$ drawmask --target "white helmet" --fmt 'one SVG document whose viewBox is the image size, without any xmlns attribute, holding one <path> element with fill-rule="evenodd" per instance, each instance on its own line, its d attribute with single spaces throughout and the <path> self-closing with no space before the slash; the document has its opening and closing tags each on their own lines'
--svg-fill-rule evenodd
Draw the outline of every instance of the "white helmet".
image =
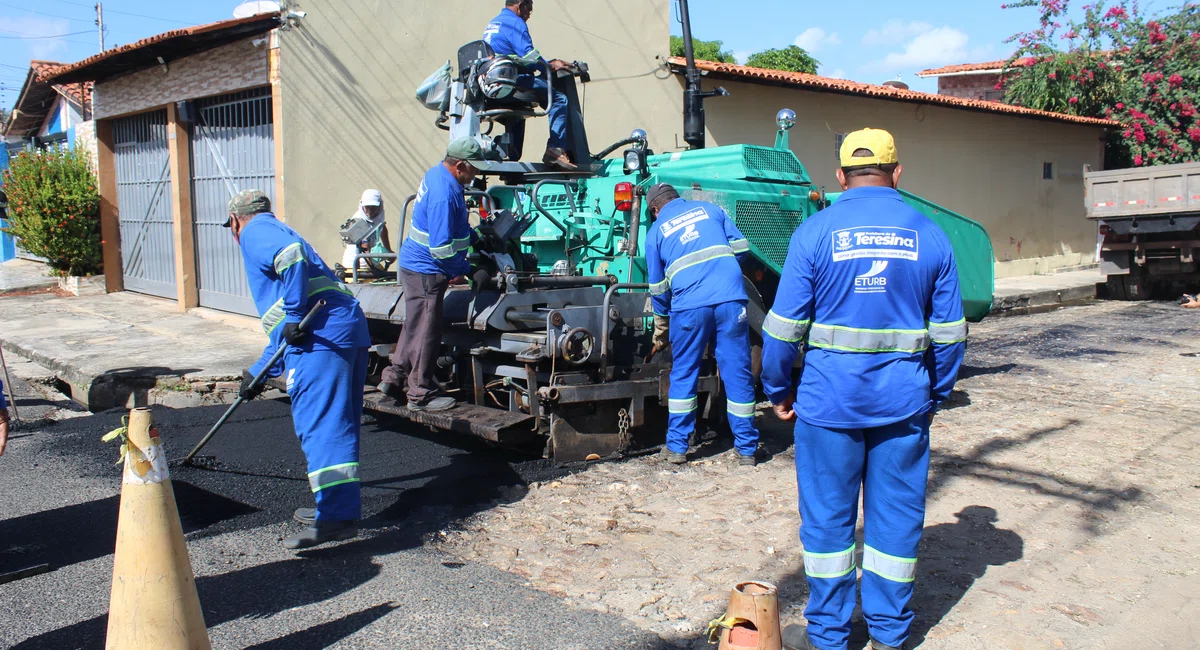
<svg viewBox="0 0 1200 650">
<path fill-rule="evenodd" d="M 510 96 L 516 90 L 516 82 L 519 72 L 517 65 L 510 59 L 498 56 L 489 60 L 480 66 L 477 79 L 480 89 L 485 96 L 492 99 L 502 99 Z"/>
</svg>

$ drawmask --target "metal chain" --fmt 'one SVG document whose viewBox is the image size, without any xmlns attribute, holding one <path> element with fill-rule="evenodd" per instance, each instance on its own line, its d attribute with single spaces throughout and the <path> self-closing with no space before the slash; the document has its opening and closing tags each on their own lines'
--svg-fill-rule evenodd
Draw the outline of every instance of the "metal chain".
<svg viewBox="0 0 1200 650">
<path fill-rule="evenodd" d="M 632 442 L 629 431 L 629 427 L 631 423 L 630 417 L 627 409 L 623 408 L 618 412 L 618 429 L 620 445 L 622 451 L 629 448 Z"/>
</svg>

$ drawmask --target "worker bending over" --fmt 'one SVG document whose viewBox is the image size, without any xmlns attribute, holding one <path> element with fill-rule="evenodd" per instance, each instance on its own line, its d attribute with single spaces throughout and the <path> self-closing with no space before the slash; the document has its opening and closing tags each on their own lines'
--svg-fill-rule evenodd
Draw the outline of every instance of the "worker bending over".
<svg viewBox="0 0 1200 650">
<path fill-rule="evenodd" d="M 407 385 L 407 408 L 411 411 L 440 411 L 456 407 L 456 399 L 441 394 L 435 373 L 443 335 L 443 301 L 448 284 L 462 279 L 470 270 L 465 254 L 478 235 L 470 226 L 464 191 L 474 179 L 483 157 L 480 145 L 471 137 L 462 137 L 451 142 L 442 161 L 429 170 L 423 179 L 415 201 L 412 224 L 401 247 L 399 263 L 405 310 L 404 326 L 391 357 L 391 365 L 383 370 L 380 391 L 396 399 L 402 398 L 402 386 Z"/>
<path fill-rule="evenodd" d="M 309 482 L 316 501 L 316 509 L 299 508 L 294 517 L 309 527 L 284 541 L 286 548 L 298 549 L 355 537 L 361 512 L 359 461 L 359 438 L 370 341 L 365 316 L 351 292 L 338 280 L 308 243 L 271 213 L 270 201 L 260 190 L 244 190 L 230 200 L 228 226 L 241 248 L 251 292 L 269 341 L 260 360 L 244 374 L 240 396 L 252 400 L 264 387 L 249 388 L 250 384 L 280 345 L 287 346 L 280 368 L 271 368 L 267 376 L 279 376 L 286 368 L 286 390 L 291 399 L 294 427 L 307 461 Z M 324 299 L 328 304 L 311 320 L 306 332 L 297 327 L 318 299 Z"/>
<path fill-rule="evenodd" d="M 653 222 L 645 248 L 654 314 L 654 346 L 660 350 L 670 345 L 673 357 L 669 391 L 669 428 L 663 454 L 672 464 L 686 463 L 690 434 L 694 431 L 697 405 L 697 381 L 700 363 L 709 344 L 715 342 L 715 355 L 727 396 L 727 411 L 741 465 L 754 466 L 758 440 L 755 424 L 755 388 L 750 366 L 750 347 L 746 296 L 741 269 L 736 257 L 748 252 L 750 244 L 720 207 L 708 202 L 683 200 L 671 184 L 653 185 L 647 192 L 648 212 Z"/>
<path fill-rule="evenodd" d="M 950 395 L 964 354 L 967 332 L 954 257 L 949 239 L 933 222 L 905 203 L 896 188 L 901 172 L 893 139 L 886 131 L 867 129 L 849 134 L 842 145 L 837 179 L 845 191 L 835 204 L 807 220 L 792 236 L 775 303 L 765 319 L 762 376 L 763 387 L 781 420 L 797 419 L 794 431 L 804 563 L 810 598 L 805 611 L 808 626 L 788 625 L 782 635 L 788 649 L 846 650 L 856 598 L 855 534 L 860 486 L 864 512 L 862 607 L 875 650 L 892 650 L 905 644 L 914 615 L 908 606 L 916 573 L 917 550 L 923 526 L 930 444 L 929 430 L 934 412 Z M 793 363 L 802 344 L 806 350 L 798 391 L 792 385 Z"/>
<path fill-rule="evenodd" d="M 564 148 L 566 143 L 569 107 L 567 94 L 555 91 L 552 104 L 547 108 L 549 89 L 546 76 L 568 67 L 568 63 L 558 59 L 547 62 L 533 45 L 527 23 L 533 12 L 533 0 L 505 0 L 505 8 L 486 26 L 482 40 L 486 41 L 497 56 L 509 57 L 522 68 L 523 73 L 518 76 L 516 82 L 518 87 L 536 91 L 541 107 L 547 110 L 549 121 L 549 138 L 543 162 L 570 171 L 576 170 L 577 166 L 571 162 Z M 540 71 L 543 77 L 533 76 Z"/>
</svg>

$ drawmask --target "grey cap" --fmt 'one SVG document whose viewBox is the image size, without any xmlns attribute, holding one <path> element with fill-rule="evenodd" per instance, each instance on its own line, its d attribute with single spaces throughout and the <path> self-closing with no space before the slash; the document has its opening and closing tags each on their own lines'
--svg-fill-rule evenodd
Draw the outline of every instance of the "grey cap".
<svg viewBox="0 0 1200 650">
<path fill-rule="evenodd" d="M 231 215 L 240 216 L 246 216 L 271 211 L 271 200 L 259 189 L 242 190 L 228 202 L 228 211 Z M 227 228 L 232 226 L 232 217 L 222 225 Z"/>
<path fill-rule="evenodd" d="M 675 198 L 679 197 L 678 191 L 669 183 L 660 183 L 650 187 L 646 193 L 646 202 L 648 206 L 652 206 L 660 197 L 674 195 L 670 198 Z"/>
<path fill-rule="evenodd" d="M 446 157 L 470 162 L 474 167 L 481 168 L 487 166 L 479 164 L 485 162 L 485 157 L 481 147 L 475 139 L 470 137 L 462 137 L 452 141 L 448 146 L 446 150 Z"/>
</svg>

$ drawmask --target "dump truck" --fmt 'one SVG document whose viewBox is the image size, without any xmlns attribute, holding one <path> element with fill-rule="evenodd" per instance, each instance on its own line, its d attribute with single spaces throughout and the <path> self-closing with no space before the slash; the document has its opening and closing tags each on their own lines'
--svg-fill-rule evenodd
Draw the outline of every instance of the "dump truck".
<svg viewBox="0 0 1200 650">
<path fill-rule="evenodd" d="M 1151 298 L 1156 287 L 1177 283 L 1193 285 L 1200 282 L 1193 251 L 1200 249 L 1200 162 L 1138 168 L 1100 171 L 1084 167 L 1086 217 L 1097 223 L 1101 237 L 1100 260 L 1110 298 L 1121 300 L 1143 300 Z"/>
<path fill-rule="evenodd" d="M 758 372 L 763 320 L 775 297 L 791 234 L 809 217 L 838 199 L 817 185 L 788 146 L 788 132 L 797 119 L 791 110 L 779 110 L 775 143 L 705 147 L 703 101 L 726 94 L 723 89 L 703 90 L 689 46 L 684 105 L 686 151 L 653 152 L 648 134 L 639 129 L 594 155 L 589 152 L 580 114 L 573 112 L 569 124 L 569 153 L 581 170 L 569 172 L 519 160 L 524 120 L 541 115 L 536 97 L 518 94 L 498 99 L 481 92 L 480 81 L 494 56 L 485 42 L 463 45 L 448 99 L 435 122 L 453 138 L 474 137 L 491 159 L 467 194 L 478 219 L 482 243 L 471 252 L 471 285 L 451 287 L 445 296 L 445 331 L 437 381 L 460 402 L 456 408 L 441 412 L 412 411 L 379 393 L 368 393 L 366 409 L 396 415 L 440 429 L 471 434 L 502 445 L 542 445 L 546 456 L 560 462 L 604 458 L 661 443 L 665 435 L 670 356 L 652 346 L 652 314 L 644 246 L 650 225 L 643 196 L 656 183 L 672 183 L 685 199 L 713 201 L 727 212 L 751 244 L 743 266 L 752 334 L 754 371 Z M 991 310 L 994 255 L 988 233 L 976 222 L 905 191 L 904 200 L 938 224 L 948 235 L 956 253 L 966 316 L 977 322 Z M 369 319 L 380 357 L 388 352 L 405 320 L 402 290 L 395 282 L 355 282 L 350 284 Z M 710 354 L 699 371 L 698 431 L 718 431 L 726 425 L 722 381 Z M 587 65 L 579 62 L 552 76 L 551 91 L 574 95 L 576 81 L 587 83 Z M 403 232 L 415 197 L 405 200 L 397 232 Z M 681 3 L 686 44 L 691 45 L 685 1 Z M 495 124 L 504 126 L 504 134 L 491 135 Z"/>
</svg>

